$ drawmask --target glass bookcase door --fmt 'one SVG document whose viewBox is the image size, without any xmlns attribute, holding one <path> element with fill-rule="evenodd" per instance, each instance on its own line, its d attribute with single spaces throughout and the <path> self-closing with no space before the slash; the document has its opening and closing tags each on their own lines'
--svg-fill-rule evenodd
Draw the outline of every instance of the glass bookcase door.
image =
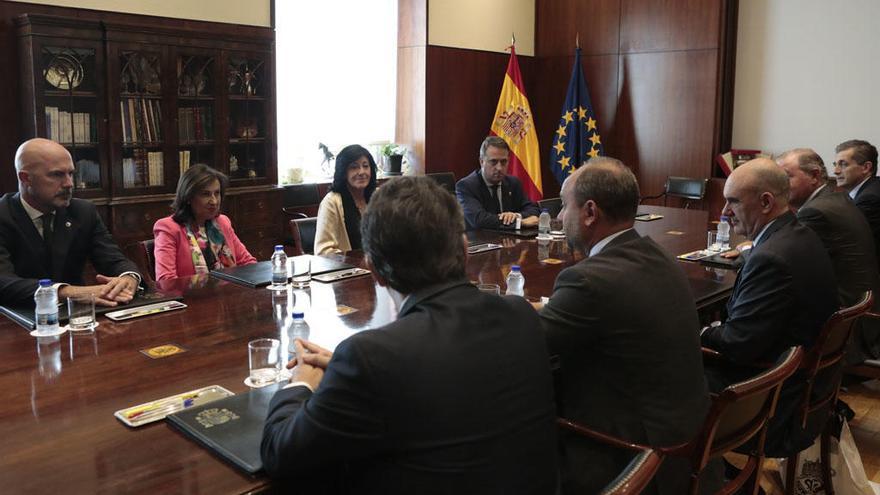
<svg viewBox="0 0 880 495">
<path fill-rule="evenodd" d="M 74 181 L 77 190 L 102 189 L 102 156 L 99 144 L 99 124 L 101 113 L 98 85 L 98 53 L 95 48 L 85 47 L 42 45 L 39 52 L 40 88 L 43 104 L 44 126 L 36 133 L 61 144 L 70 152 L 76 171 Z"/>
<path fill-rule="evenodd" d="M 226 76 L 228 103 L 228 170 L 231 180 L 263 179 L 267 177 L 270 144 L 268 136 L 267 106 L 269 102 L 268 93 L 270 89 L 269 76 L 265 60 L 259 58 L 232 54 L 227 57 Z"/>
<path fill-rule="evenodd" d="M 177 86 L 178 162 L 180 175 L 193 164 L 201 163 L 217 169 L 216 132 L 215 128 L 216 118 L 216 56 L 183 54 L 177 56 Z"/>
<path fill-rule="evenodd" d="M 158 187 L 165 187 L 164 156 L 163 145 L 164 132 L 163 128 L 162 57 L 160 53 L 129 50 L 121 50 L 119 56 L 119 97 L 118 104 L 120 133 L 122 140 L 121 164 L 116 164 L 122 168 L 122 188 L 127 189 Z"/>
</svg>

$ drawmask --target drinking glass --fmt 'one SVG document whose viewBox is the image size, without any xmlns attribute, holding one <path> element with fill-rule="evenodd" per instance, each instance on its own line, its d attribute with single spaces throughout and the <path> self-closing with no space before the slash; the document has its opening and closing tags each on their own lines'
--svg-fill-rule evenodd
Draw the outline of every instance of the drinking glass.
<svg viewBox="0 0 880 495">
<path fill-rule="evenodd" d="M 477 287 L 480 291 L 496 295 L 500 295 L 500 286 L 497 284 L 477 284 Z"/>
<path fill-rule="evenodd" d="M 262 387 L 273 383 L 277 380 L 281 367 L 281 360 L 279 359 L 280 341 L 276 339 L 266 338 L 251 340 L 248 344 L 249 358 L 249 381 L 248 385 L 255 387 Z"/>
<path fill-rule="evenodd" d="M 94 295 L 90 294 L 73 296 L 67 298 L 69 318 L 69 325 L 68 329 L 73 332 L 78 331 L 88 331 L 93 330 L 96 325 L 95 314 L 95 300 Z"/>
<path fill-rule="evenodd" d="M 291 258 L 292 282 L 293 287 L 302 289 L 309 287 L 311 279 L 311 257 L 308 256 L 304 257 Z"/>
</svg>

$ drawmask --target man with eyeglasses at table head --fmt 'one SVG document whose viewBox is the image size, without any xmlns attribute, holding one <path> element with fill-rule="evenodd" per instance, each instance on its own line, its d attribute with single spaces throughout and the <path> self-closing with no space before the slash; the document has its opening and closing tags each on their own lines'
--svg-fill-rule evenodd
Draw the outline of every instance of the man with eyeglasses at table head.
<svg viewBox="0 0 880 495">
<path fill-rule="evenodd" d="M 18 148 L 15 158 L 15 167 L 19 183 L 19 193 L 6 193 L 0 200 L 0 305 L 24 306 L 33 304 L 33 296 L 38 284 L 38 279 L 50 279 L 57 284 L 59 300 L 63 301 L 66 297 L 89 293 L 94 294 L 96 304 L 110 306 L 130 301 L 134 296 L 141 279 L 136 265 L 124 256 L 101 220 L 92 202 L 72 198 L 74 167 L 70 153 L 62 145 L 46 139 L 36 138 L 25 142 Z M 86 261 L 90 261 L 98 272 L 98 285 L 84 286 L 83 271 Z"/>
<path fill-rule="evenodd" d="M 864 140 L 848 140 L 838 145 L 835 149 L 836 155 L 834 165 L 834 171 L 838 186 L 847 191 L 855 204 L 867 219 L 873 234 L 875 245 L 875 254 L 880 261 L 880 180 L 877 176 L 877 170 L 878 152 L 875 146 Z"/>
<path fill-rule="evenodd" d="M 461 210 L 453 196 L 428 177 L 401 177 L 385 183 L 371 198 L 361 222 L 363 247 L 375 281 L 387 290 L 399 309 L 398 320 L 383 327 L 358 333 L 340 343 L 333 354 L 311 343 L 295 342 L 299 362 L 287 387 L 277 392 L 270 403 L 261 449 L 265 469 L 270 476 L 308 482 L 316 469 L 345 465 L 344 481 L 350 493 L 403 494 L 553 494 L 556 487 L 556 427 L 549 359 L 537 315 L 524 298 L 484 293 L 468 282 L 466 271 L 467 247 Z"/>
<path fill-rule="evenodd" d="M 491 229 L 514 228 L 517 218 L 521 219 L 521 227 L 536 227 L 540 211 L 535 203 L 530 201 L 525 195 L 519 179 L 507 174 L 509 160 L 510 148 L 503 138 L 496 136 L 489 136 L 481 144 L 479 158 L 480 168 L 470 174 L 456 183 L 455 189 L 457 198 L 463 209 L 466 223 L 468 229 Z"/>
</svg>

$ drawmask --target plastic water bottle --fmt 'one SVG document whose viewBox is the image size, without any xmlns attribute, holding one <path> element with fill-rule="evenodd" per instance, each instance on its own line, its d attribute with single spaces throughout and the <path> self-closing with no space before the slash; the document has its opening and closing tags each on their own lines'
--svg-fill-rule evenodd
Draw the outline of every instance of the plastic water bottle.
<svg viewBox="0 0 880 495">
<path fill-rule="evenodd" d="M 515 295 L 524 296 L 524 286 L 525 280 L 520 270 L 520 265 L 513 265 L 507 278 L 507 286 L 506 295 Z"/>
<path fill-rule="evenodd" d="M 721 216 L 720 219 L 717 230 L 717 241 L 719 246 L 722 251 L 726 251 L 730 249 L 730 227 L 727 216 Z"/>
<path fill-rule="evenodd" d="M 304 319 L 304 313 L 300 312 L 294 312 L 292 315 L 292 323 L 288 331 L 289 333 L 289 354 L 291 358 L 296 358 L 295 339 L 308 340 L 310 333 L 310 328 L 308 324 Z"/>
<path fill-rule="evenodd" d="M 274 252 L 271 258 L 272 270 L 272 285 L 276 287 L 284 286 L 288 283 L 287 270 L 287 258 L 282 245 L 276 245 Z"/>
<path fill-rule="evenodd" d="M 35 312 L 37 333 L 47 335 L 55 333 L 59 330 L 58 298 L 57 291 L 50 279 L 40 279 L 38 287 L 34 295 L 34 299 L 36 307 Z"/>
<path fill-rule="evenodd" d="M 551 238 L 550 232 L 551 226 L 551 218 L 549 212 L 549 210 L 545 208 L 544 210 L 543 208 L 539 217 L 538 228 L 539 233 L 538 238 L 543 239 L 547 239 Z"/>
</svg>

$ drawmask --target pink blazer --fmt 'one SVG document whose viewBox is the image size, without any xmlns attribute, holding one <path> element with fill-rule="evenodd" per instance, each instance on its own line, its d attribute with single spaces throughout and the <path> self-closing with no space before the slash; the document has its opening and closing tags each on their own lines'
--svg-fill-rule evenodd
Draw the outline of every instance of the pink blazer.
<svg viewBox="0 0 880 495">
<path fill-rule="evenodd" d="M 195 275 L 195 270 L 185 228 L 168 216 L 157 221 L 153 226 L 154 238 L 155 273 L 157 281 Z M 227 216 L 221 214 L 214 220 L 225 237 L 226 243 L 232 252 L 236 265 L 243 265 L 255 263 L 256 259 L 248 252 L 235 233 Z"/>
</svg>

